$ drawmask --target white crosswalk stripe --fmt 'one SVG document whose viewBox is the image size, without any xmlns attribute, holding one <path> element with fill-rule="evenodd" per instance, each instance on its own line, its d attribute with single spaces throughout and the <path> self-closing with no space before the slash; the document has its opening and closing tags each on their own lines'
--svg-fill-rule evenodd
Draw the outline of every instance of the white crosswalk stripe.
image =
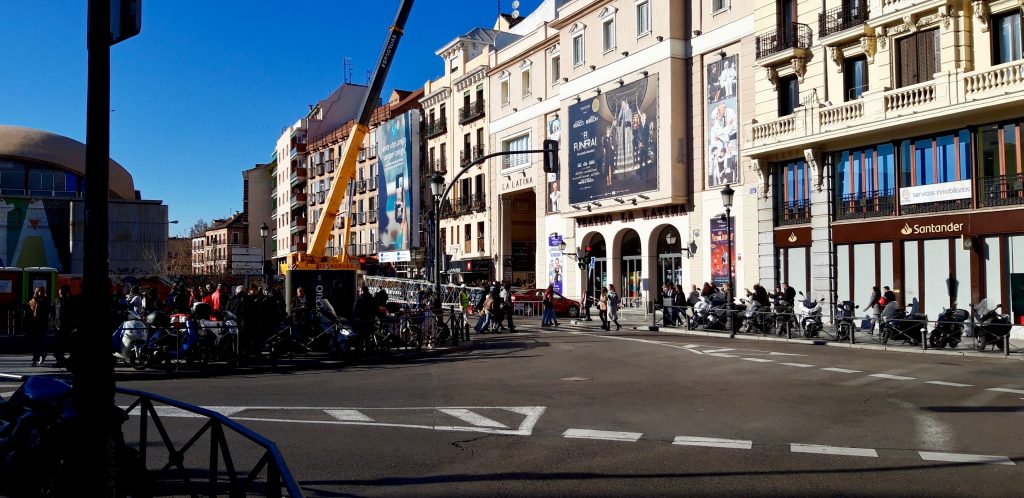
<svg viewBox="0 0 1024 498">
<path fill-rule="evenodd" d="M 1015 463 L 1007 457 L 1003 456 L 963 454 L 919 451 L 919 454 L 923 460 L 962 463 L 977 463 L 1003 465 L 1015 465 Z"/>
<path fill-rule="evenodd" d="M 871 374 L 868 376 L 873 377 L 886 379 L 893 380 L 915 380 L 915 378 L 911 377 L 895 375 L 887 374 Z"/>
<path fill-rule="evenodd" d="M 773 362 L 776 360 L 772 360 L 760 358 L 743 357 L 745 358 L 741 358 L 742 360 L 747 361 L 761 363 L 766 363 Z"/>
<path fill-rule="evenodd" d="M 615 441 L 628 442 L 637 442 L 643 433 L 608 431 L 581 429 L 568 429 L 563 433 L 563 437 L 567 438 L 582 439 L 591 439 Z"/>
<path fill-rule="evenodd" d="M 375 420 L 357 410 L 343 409 L 331 409 L 329 410 L 324 410 L 327 414 L 341 421 L 357 422 L 372 422 Z"/>
<path fill-rule="evenodd" d="M 793 443 L 791 446 L 791 452 L 798 453 L 805 453 L 846 456 L 877 457 L 877 450 L 866 448 L 854 448 Z"/>
<path fill-rule="evenodd" d="M 816 366 L 811 364 L 795 363 L 779 363 L 782 365 L 800 368 L 808 368 Z"/>
<path fill-rule="evenodd" d="M 924 383 L 935 385 L 945 386 L 952 387 L 973 387 L 973 385 L 941 381 L 927 381 Z"/>
<path fill-rule="evenodd" d="M 1006 393 L 1017 394 L 1024 394 L 1024 390 L 1004 388 L 988 388 L 987 390 L 989 391 Z"/>
<path fill-rule="evenodd" d="M 822 370 L 840 373 L 850 373 L 848 374 L 857 373 L 861 373 L 861 371 L 857 370 L 838 368 L 832 367 L 828 367 L 826 368 L 822 368 Z"/>
<path fill-rule="evenodd" d="M 702 437 L 684 436 L 677 436 L 672 443 L 675 445 L 708 447 L 734 449 L 744 449 L 748 450 L 752 448 L 752 441 Z"/>
<path fill-rule="evenodd" d="M 466 409 L 439 409 L 440 412 L 450 415 L 463 421 L 478 427 L 499 428 L 508 429 L 506 425 Z"/>
</svg>

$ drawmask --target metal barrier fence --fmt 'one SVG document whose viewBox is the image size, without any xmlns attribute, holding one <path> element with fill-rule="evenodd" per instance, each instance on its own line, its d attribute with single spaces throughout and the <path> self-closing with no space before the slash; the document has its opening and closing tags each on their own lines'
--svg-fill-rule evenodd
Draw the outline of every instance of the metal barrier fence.
<svg viewBox="0 0 1024 498">
<path fill-rule="evenodd" d="M 691 307 L 661 306 L 656 304 L 651 323 L 652 329 L 663 326 L 730 334 L 774 336 L 795 339 L 817 340 L 855 344 L 875 344 L 891 346 L 905 345 L 913 348 L 960 351 L 995 351 L 1003 354 L 1024 353 L 1024 340 L 1011 339 L 1010 333 L 994 332 L 971 317 L 965 321 L 936 320 L 904 317 L 874 320 L 863 315 L 840 318 L 829 315 L 821 315 L 821 328 L 807 328 L 801 322 L 806 315 L 793 312 L 757 311 L 714 309 L 710 319 L 697 316 Z M 728 318 L 733 316 L 733 331 L 729 330 Z M 873 326 L 869 329 L 863 328 L 865 321 Z"/>
<path fill-rule="evenodd" d="M 133 440 L 126 435 L 126 442 L 137 444 L 143 464 L 149 470 L 150 422 L 155 428 L 167 456 L 160 468 L 150 475 L 159 486 L 169 471 L 173 471 L 188 495 L 195 496 L 203 495 L 218 496 L 226 494 L 233 497 L 257 494 L 272 497 L 282 497 L 282 487 L 288 496 L 301 498 L 303 494 L 275 443 L 240 424 L 219 413 L 158 395 L 125 388 L 117 388 L 117 394 L 134 398 L 126 410 L 139 418 L 138 432 Z M 176 446 L 160 416 L 157 404 L 178 412 L 182 411 L 207 420 L 180 448 Z M 238 452 L 232 453 L 226 433 L 232 433 L 245 439 L 262 449 L 262 453 L 250 470 L 244 470 L 238 466 Z M 204 482 L 195 482 L 201 476 L 195 472 L 190 472 L 185 463 L 190 450 L 194 450 L 204 434 L 209 436 L 207 471 Z M 262 474 L 266 476 L 263 485 L 257 485 Z"/>
</svg>

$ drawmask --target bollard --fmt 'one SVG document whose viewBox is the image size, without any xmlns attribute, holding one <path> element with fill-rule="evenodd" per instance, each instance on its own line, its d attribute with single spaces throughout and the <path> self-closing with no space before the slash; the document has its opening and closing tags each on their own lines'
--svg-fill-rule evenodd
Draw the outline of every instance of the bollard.
<svg viewBox="0 0 1024 498">
<path fill-rule="evenodd" d="M 652 319 L 652 323 L 649 327 L 649 331 L 658 331 L 659 329 L 656 322 L 656 317 L 657 305 L 652 305 L 652 314 L 651 312 Z M 665 322 L 665 326 L 667 326 L 668 315 L 665 315 L 664 307 L 662 308 L 663 314 L 663 321 Z"/>
<path fill-rule="evenodd" d="M 922 327 L 921 332 L 921 341 L 922 351 L 926 351 L 927 349 L 927 322 L 923 322 L 926 324 Z"/>
<path fill-rule="evenodd" d="M 1003 346 L 1004 356 L 1009 356 L 1010 352 L 1010 336 L 1009 334 L 1003 337 L 1004 342 Z"/>
</svg>

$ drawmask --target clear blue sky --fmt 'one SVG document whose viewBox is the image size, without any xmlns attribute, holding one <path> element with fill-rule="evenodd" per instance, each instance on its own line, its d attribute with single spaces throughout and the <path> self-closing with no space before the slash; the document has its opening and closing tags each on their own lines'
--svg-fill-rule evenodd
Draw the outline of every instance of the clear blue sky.
<svg viewBox="0 0 1024 498">
<path fill-rule="evenodd" d="M 222 0 L 143 0 L 143 33 L 111 48 L 111 156 L 129 169 L 144 198 L 163 200 L 169 207 L 171 220 L 181 220 L 170 228 L 172 236 L 184 233 L 195 220 L 223 217 L 241 209 L 241 171 L 269 160 L 281 129 L 303 116 L 309 105 L 325 97 L 344 80 L 344 57 L 352 58 L 354 82 L 365 82 L 367 69 L 373 65 L 399 0 Z M 0 78 L 0 123 L 42 129 L 84 141 L 86 100 L 86 0 L 0 0 L 0 45 L 3 49 L 3 74 Z M 394 88 L 413 90 L 443 73 L 443 64 L 434 52 L 448 41 L 474 27 L 492 27 L 498 11 L 496 0 L 417 0 L 384 92 Z M 541 0 L 521 0 L 520 11 L 526 16 Z M 502 10 L 510 13 L 512 0 L 502 1 Z"/>
</svg>

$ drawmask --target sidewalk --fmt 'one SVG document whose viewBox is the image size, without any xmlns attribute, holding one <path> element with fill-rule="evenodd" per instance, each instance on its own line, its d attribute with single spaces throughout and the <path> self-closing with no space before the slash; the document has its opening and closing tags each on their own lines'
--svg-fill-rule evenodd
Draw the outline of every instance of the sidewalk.
<svg viewBox="0 0 1024 498">
<path fill-rule="evenodd" d="M 1024 340 L 1010 339 L 1010 355 L 990 347 L 983 352 L 975 350 L 974 337 L 965 337 L 956 349 L 923 349 L 921 345 L 916 346 L 899 341 L 892 340 L 885 344 L 879 343 L 877 337 L 860 331 L 855 332 L 853 345 L 848 341 L 839 342 L 834 340 L 834 331 L 827 325 L 820 338 L 808 339 L 796 336 L 795 331 L 793 338 L 755 334 L 736 334 L 734 338 L 740 340 L 783 342 L 811 345 L 882 351 L 991 358 L 1007 358 L 1024 360 Z M 666 327 L 660 321 L 655 324 L 658 333 L 712 337 L 730 337 L 727 331 L 688 330 L 684 327 Z M 619 322 L 624 330 L 652 331 L 651 316 L 647 315 L 646 321 L 635 316 L 621 317 Z M 568 319 L 562 322 L 563 328 L 567 325 L 576 328 L 584 328 L 600 331 L 600 321 L 595 318 L 589 322 L 582 318 L 574 320 Z"/>
</svg>

